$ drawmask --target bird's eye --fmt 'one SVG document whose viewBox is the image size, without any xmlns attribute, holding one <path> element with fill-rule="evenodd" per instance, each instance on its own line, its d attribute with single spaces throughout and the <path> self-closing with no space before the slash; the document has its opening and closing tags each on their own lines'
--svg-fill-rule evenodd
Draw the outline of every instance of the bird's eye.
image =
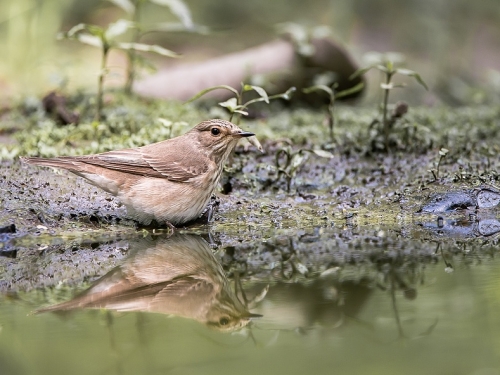
<svg viewBox="0 0 500 375">
<path fill-rule="evenodd" d="M 229 319 L 225 317 L 224 317 L 220 319 L 219 322 L 220 325 L 223 326 L 227 325 L 229 323 Z"/>
<path fill-rule="evenodd" d="M 217 136 L 221 133 L 220 129 L 219 129 L 215 127 L 213 128 L 211 128 L 211 133 L 213 136 Z"/>
</svg>

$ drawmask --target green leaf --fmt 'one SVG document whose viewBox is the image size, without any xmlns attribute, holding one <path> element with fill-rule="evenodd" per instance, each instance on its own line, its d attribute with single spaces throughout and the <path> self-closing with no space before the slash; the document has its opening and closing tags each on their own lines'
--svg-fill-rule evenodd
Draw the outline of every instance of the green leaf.
<svg viewBox="0 0 500 375">
<path fill-rule="evenodd" d="M 236 109 L 232 112 L 234 113 L 238 113 L 245 116 L 248 116 L 248 112 L 242 110 Z"/>
<path fill-rule="evenodd" d="M 256 136 L 251 136 L 246 138 L 248 142 L 258 149 L 259 151 L 263 153 L 264 151 L 262 146 L 260 142 L 259 141 Z"/>
<path fill-rule="evenodd" d="M 387 69 L 388 72 L 393 72 L 394 70 L 394 62 L 390 60 L 388 60 L 387 62 L 386 60 L 385 67 L 383 68 Z M 385 70 L 378 68 L 383 71 Z"/>
<path fill-rule="evenodd" d="M 192 29 L 194 26 L 192 19 L 190 10 L 184 2 L 180 0 L 150 0 L 151 2 L 156 4 L 162 6 L 168 7 L 172 13 L 176 16 L 187 29 Z"/>
<path fill-rule="evenodd" d="M 66 32 L 64 33 L 63 33 L 58 34 L 64 38 L 72 38 L 81 31 L 86 30 L 87 30 L 87 24 L 83 23 L 79 23 L 79 24 L 74 26 Z"/>
<path fill-rule="evenodd" d="M 336 100 L 337 99 L 342 98 L 356 93 L 363 90 L 365 85 L 364 86 L 364 82 L 360 82 L 360 83 L 348 89 L 340 91 L 341 92 L 336 92 L 334 96 Z"/>
<path fill-rule="evenodd" d="M 81 23 L 74 26 L 69 30 L 65 33 L 61 33 L 64 37 L 69 38 L 71 38 L 78 33 L 84 30 L 86 30 L 87 24 L 83 23 Z"/>
<path fill-rule="evenodd" d="M 303 89 L 303 92 L 307 94 L 314 92 L 324 92 L 328 94 L 331 100 L 335 98 L 333 90 L 329 87 L 325 85 L 316 85 L 314 86 L 313 86 L 306 88 Z"/>
<path fill-rule="evenodd" d="M 391 71 L 387 65 L 377 64 L 375 67 L 380 71 L 386 73 L 386 74 L 390 72 L 391 72 Z"/>
<path fill-rule="evenodd" d="M 327 151 L 319 149 L 310 149 L 312 150 L 307 150 L 317 155 L 318 156 L 325 158 L 329 158 L 329 159 L 334 157 L 333 154 Z"/>
<path fill-rule="evenodd" d="M 187 101 L 186 103 L 189 103 L 199 98 L 209 92 L 215 90 L 220 89 L 224 89 L 228 90 L 232 92 L 237 96 L 239 96 L 239 92 L 237 90 L 230 86 L 224 85 L 220 85 L 212 87 L 203 90 L 198 93 Z"/>
<path fill-rule="evenodd" d="M 128 0 L 108 0 L 111 2 L 115 5 L 124 10 L 126 13 L 130 14 L 134 14 L 135 12 L 135 6 L 132 1 Z"/>
<path fill-rule="evenodd" d="M 123 50 L 131 50 L 145 52 L 151 52 L 156 53 L 163 56 L 176 58 L 181 56 L 180 55 L 172 51 L 157 45 L 150 45 L 139 43 L 117 43 L 116 47 Z"/>
<path fill-rule="evenodd" d="M 162 23 L 157 23 L 149 26 L 145 32 L 180 32 L 187 31 L 186 27 L 182 23 L 178 22 L 160 22 Z"/>
<path fill-rule="evenodd" d="M 227 100 L 228 101 L 217 103 L 221 106 L 226 108 L 231 112 L 235 112 L 237 109 L 238 108 L 237 99 L 233 97 Z"/>
<path fill-rule="evenodd" d="M 293 93 L 297 90 L 296 87 L 291 86 L 282 96 L 283 98 L 287 100 L 290 100 Z"/>
<path fill-rule="evenodd" d="M 349 78 L 351 80 L 352 80 L 359 77 L 364 75 L 365 74 L 370 70 L 376 67 L 378 65 L 374 64 L 372 65 L 370 65 L 363 68 L 360 68 L 353 73 Z"/>
<path fill-rule="evenodd" d="M 445 148 L 441 148 L 439 151 L 439 155 L 442 157 L 446 156 L 448 154 L 449 150 Z"/>
<path fill-rule="evenodd" d="M 81 23 L 71 28 L 68 32 L 64 33 L 60 33 L 56 36 L 59 40 L 64 38 L 77 40 L 82 43 L 96 47 L 102 48 L 105 42 L 104 39 L 104 30 L 99 26 Z"/>
<path fill-rule="evenodd" d="M 104 34 L 105 37 L 108 41 L 113 39 L 120 35 L 124 34 L 126 32 L 130 29 L 136 27 L 135 23 L 131 21 L 123 19 L 119 19 L 119 20 L 115 22 L 110 24 L 107 28 Z"/>
<path fill-rule="evenodd" d="M 100 37 L 101 39 L 104 38 L 105 33 L 105 29 L 99 26 L 90 24 L 85 24 L 85 30 L 89 32 L 92 35 Z"/>
<path fill-rule="evenodd" d="M 382 53 L 372 51 L 364 54 L 363 59 L 367 66 L 375 66 L 376 64 L 380 64 L 383 60 L 384 62 L 384 57 Z"/>
<path fill-rule="evenodd" d="M 268 104 L 269 104 L 269 98 L 267 93 L 263 88 L 258 86 L 250 85 L 245 84 L 243 87 L 243 91 L 249 91 L 253 90 L 256 91 L 263 100 L 264 101 Z"/>
<path fill-rule="evenodd" d="M 150 32 L 154 31 L 159 32 L 184 32 L 195 33 L 203 35 L 209 34 L 210 30 L 208 27 L 200 25 L 193 25 L 191 28 L 187 29 L 183 23 L 167 22 L 161 22 L 163 23 L 158 23 L 150 26 L 145 32 Z"/>
<path fill-rule="evenodd" d="M 293 87 L 293 86 L 289 88 L 285 93 L 273 95 L 274 96 L 269 97 L 269 99 L 274 99 L 281 98 L 286 100 L 290 100 L 292 95 L 296 90 L 296 87 Z"/>
<path fill-rule="evenodd" d="M 306 158 L 306 154 L 300 153 L 302 152 L 297 152 L 292 156 L 290 164 L 291 174 L 295 174 L 293 173 L 305 162 Z"/>
<path fill-rule="evenodd" d="M 404 63 L 405 59 L 406 59 L 404 54 L 397 52 L 387 52 L 382 55 L 383 60 L 387 62 L 391 62 L 391 65 Z"/>
<path fill-rule="evenodd" d="M 87 34 L 79 34 L 75 36 L 71 39 L 75 39 L 85 44 L 100 48 L 102 48 L 103 44 L 103 42 L 101 38 L 93 35 Z"/>
<path fill-rule="evenodd" d="M 81 23 L 72 27 L 69 31 L 60 33 L 58 35 L 58 39 L 64 38 L 71 39 L 75 39 L 80 33 L 84 31 L 92 35 L 97 37 L 102 38 L 104 34 L 104 30 L 99 26 Z"/>
<path fill-rule="evenodd" d="M 421 84 L 427 91 L 428 89 L 428 87 L 421 77 L 418 73 L 412 70 L 407 69 L 403 69 L 399 68 L 401 69 L 396 69 L 396 73 L 397 73 L 415 78 L 419 84 Z"/>
<path fill-rule="evenodd" d="M 399 67 L 396 71 L 397 73 L 408 76 L 412 76 L 412 75 L 416 74 L 416 72 L 412 70 L 400 68 Z"/>
</svg>

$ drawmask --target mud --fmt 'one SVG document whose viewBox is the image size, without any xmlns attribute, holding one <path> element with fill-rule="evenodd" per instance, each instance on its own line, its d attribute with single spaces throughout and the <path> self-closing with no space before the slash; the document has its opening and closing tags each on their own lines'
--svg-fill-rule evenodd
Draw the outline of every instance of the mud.
<svg viewBox="0 0 500 375">
<path fill-rule="evenodd" d="M 438 261 L 444 254 L 490 256 L 497 242 L 496 235 L 500 229 L 496 210 L 499 161 L 495 156 L 498 148 L 494 141 L 498 126 L 498 111 L 493 108 L 454 111 L 415 109 L 393 136 L 391 153 L 382 151 L 379 136 L 366 127 L 374 111 L 344 108 L 339 111 L 334 143 L 325 143 L 324 114 L 305 110 L 281 111 L 279 115 L 243 124 L 243 128 L 256 132 L 266 151 L 262 154 L 247 144 L 240 145 L 226 170 L 218 196 L 220 204 L 212 222 L 178 230 L 202 235 L 209 240 L 224 268 L 231 275 L 238 272 L 246 281 L 309 280 L 342 269 L 344 273 L 378 272 L 383 264 L 404 268 Z M 168 233 L 167 229 L 141 228 L 127 217 L 126 210 L 115 198 L 68 173 L 23 165 L 15 158 L 0 163 L 0 227 L 15 225 L 15 233 L 1 233 L 0 291 L 19 291 L 61 285 L 80 286 L 95 279 L 117 264 L 128 253 L 128 240 L 150 234 Z M 110 126 L 102 129 L 94 124 L 60 128 L 49 121 L 24 117 L 31 134 L 15 132 L 17 143 L 3 148 L 2 155 L 33 154 L 51 155 L 99 152 L 111 148 L 129 147 L 184 132 L 186 125 L 174 120 L 187 111 L 154 103 L 149 107 L 155 117 L 166 111 L 172 116 L 172 129 L 152 121 L 148 128 L 132 129 L 144 112 L 138 105 L 131 108 L 120 106 L 107 116 Z M 310 154 L 292 178 L 289 192 L 285 180 L 278 172 L 275 159 L 278 151 L 289 144 L 293 150 L 323 148 L 335 156 L 328 160 Z M 440 164 L 438 177 L 429 170 L 435 169 L 441 144 L 452 150 Z M 185 117 L 192 123 L 211 114 L 198 110 Z M 91 142 L 97 131 L 106 142 Z M 8 125 L 14 115 L 4 120 Z M 118 111 L 126 120 L 119 120 Z"/>
</svg>

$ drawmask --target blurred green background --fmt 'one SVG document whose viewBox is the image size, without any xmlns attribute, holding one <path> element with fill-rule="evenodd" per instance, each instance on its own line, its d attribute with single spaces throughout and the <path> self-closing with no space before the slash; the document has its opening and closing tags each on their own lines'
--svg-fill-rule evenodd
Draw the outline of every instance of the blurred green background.
<svg viewBox="0 0 500 375">
<path fill-rule="evenodd" d="M 208 35 L 154 33 L 147 35 L 142 41 L 148 43 L 156 43 L 183 54 L 183 59 L 153 58 L 158 67 L 200 60 L 264 43 L 276 37 L 275 25 L 282 22 L 293 22 L 309 27 L 325 25 L 330 28 L 334 37 L 346 45 L 359 64 L 363 65 L 363 55 L 370 51 L 397 51 L 406 55 L 409 68 L 417 70 L 431 87 L 431 93 L 424 93 L 422 88 L 411 84 L 403 95 L 412 97 L 416 104 L 446 103 L 454 105 L 497 102 L 500 95 L 500 7 L 497 0 L 481 0 L 473 2 L 469 0 L 314 0 L 305 2 L 301 0 L 248 0 L 243 2 L 231 0 L 184 0 L 191 10 L 194 22 L 208 27 L 213 31 Z M 7 106 L 12 99 L 34 94 L 39 95 L 57 87 L 94 89 L 99 66 L 99 51 L 92 47 L 82 45 L 74 41 L 57 41 L 56 34 L 82 22 L 104 25 L 129 15 L 109 1 L 97 0 L 1 0 L 0 5 L 0 105 Z M 162 21 L 175 21 L 175 17 L 167 9 L 146 2 L 141 17 L 144 24 Z M 109 62 L 111 71 L 106 80 L 107 87 L 123 83 L 125 58 L 119 53 L 112 53 Z"/>
</svg>

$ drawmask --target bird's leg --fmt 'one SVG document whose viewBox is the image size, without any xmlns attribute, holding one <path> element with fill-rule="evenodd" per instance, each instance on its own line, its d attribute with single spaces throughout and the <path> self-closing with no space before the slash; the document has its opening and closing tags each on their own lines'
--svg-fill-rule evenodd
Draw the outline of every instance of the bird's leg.
<svg viewBox="0 0 500 375">
<path fill-rule="evenodd" d="M 208 223 L 212 221 L 214 212 L 219 208 L 220 202 L 219 198 L 214 195 L 212 195 L 211 200 L 210 200 L 204 213 L 202 214 L 201 219 L 203 219 Z"/>
<path fill-rule="evenodd" d="M 136 222 L 135 225 L 137 229 L 145 229 L 149 231 L 150 230 L 162 229 L 162 228 L 166 227 L 172 231 L 174 233 L 177 228 L 170 222 L 165 220 L 164 222 L 156 221 L 158 220 L 153 220 L 150 224 L 146 225 L 142 224 L 143 223 Z"/>
<path fill-rule="evenodd" d="M 177 229 L 173 224 L 168 221 L 165 221 L 165 225 L 170 229 L 173 231 L 171 232 L 175 232 L 176 228 Z"/>
</svg>

